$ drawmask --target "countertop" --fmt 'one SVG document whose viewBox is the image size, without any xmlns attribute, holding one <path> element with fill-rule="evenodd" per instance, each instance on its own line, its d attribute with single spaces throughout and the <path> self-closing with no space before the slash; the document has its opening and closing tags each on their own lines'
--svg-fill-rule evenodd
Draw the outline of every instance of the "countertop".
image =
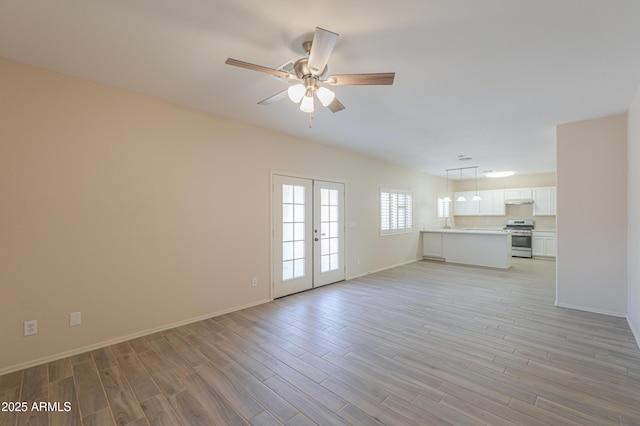
<svg viewBox="0 0 640 426">
<path fill-rule="evenodd" d="M 449 229 L 439 228 L 423 228 L 420 232 L 442 233 L 459 234 L 472 234 L 495 235 L 508 235 L 510 234 L 501 230 L 503 229 L 484 229 L 462 228 L 453 228 Z"/>
</svg>

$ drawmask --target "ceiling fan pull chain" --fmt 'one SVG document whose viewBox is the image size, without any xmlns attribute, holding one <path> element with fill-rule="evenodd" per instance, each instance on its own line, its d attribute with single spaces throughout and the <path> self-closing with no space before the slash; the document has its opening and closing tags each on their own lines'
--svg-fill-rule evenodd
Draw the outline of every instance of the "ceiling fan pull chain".
<svg viewBox="0 0 640 426">
<path fill-rule="evenodd" d="M 309 113 L 309 128 L 313 128 L 312 123 L 313 117 L 313 113 Z"/>
</svg>

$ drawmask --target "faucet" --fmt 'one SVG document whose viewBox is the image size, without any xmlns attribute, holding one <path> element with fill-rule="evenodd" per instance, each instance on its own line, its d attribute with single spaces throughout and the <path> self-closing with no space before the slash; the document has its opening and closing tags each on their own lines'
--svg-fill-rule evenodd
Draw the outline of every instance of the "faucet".
<svg viewBox="0 0 640 426">
<path fill-rule="evenodd" d="M 448 217 L 445 217 L 445 223 L 443 229 L 451 229 L 451 228 L 447 223 Z"/>
</svg>

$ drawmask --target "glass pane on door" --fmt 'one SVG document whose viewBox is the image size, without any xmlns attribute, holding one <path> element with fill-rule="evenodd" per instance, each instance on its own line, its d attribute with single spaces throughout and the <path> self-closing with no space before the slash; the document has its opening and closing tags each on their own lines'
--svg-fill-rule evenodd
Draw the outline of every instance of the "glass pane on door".
<svg viewBox="0 0 640 426">
<path fill-rule="evenodd" d="M 337 231 L 339 223 L 339 219 L 338 190 L 334 189 L 320 188 L 320 217 L 321 223 L 320 246 L 321 272 L 326 272 L 336 270 L 340 268 L 339 259 L 339 236 Z"/>
<path fill-rule="evenodd" d="M 285 281 L 298 278 L 305 276 L 305 255 L 306 257 L 305 244 L 306 237 L 304 232 L 305 226 L 305 187 L 296 185 L 282 184 L 282 210 L 283 214 L 282 221 L 282 280 Z"/>
</svg>

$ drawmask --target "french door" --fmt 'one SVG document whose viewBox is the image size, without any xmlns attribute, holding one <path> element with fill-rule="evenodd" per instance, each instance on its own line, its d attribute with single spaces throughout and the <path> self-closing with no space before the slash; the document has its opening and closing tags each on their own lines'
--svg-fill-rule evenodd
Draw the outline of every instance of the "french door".
<svg viewBox="0 0 640 426">
<path fill-rule="evenodd" d="M 273 294 L 275 298 L 280 297 L 343 280 L 345 276 L 344 253 L 344 184 L 279 175 L 274 175 L 273 182 L 273 245 Z"/>
</svg>

